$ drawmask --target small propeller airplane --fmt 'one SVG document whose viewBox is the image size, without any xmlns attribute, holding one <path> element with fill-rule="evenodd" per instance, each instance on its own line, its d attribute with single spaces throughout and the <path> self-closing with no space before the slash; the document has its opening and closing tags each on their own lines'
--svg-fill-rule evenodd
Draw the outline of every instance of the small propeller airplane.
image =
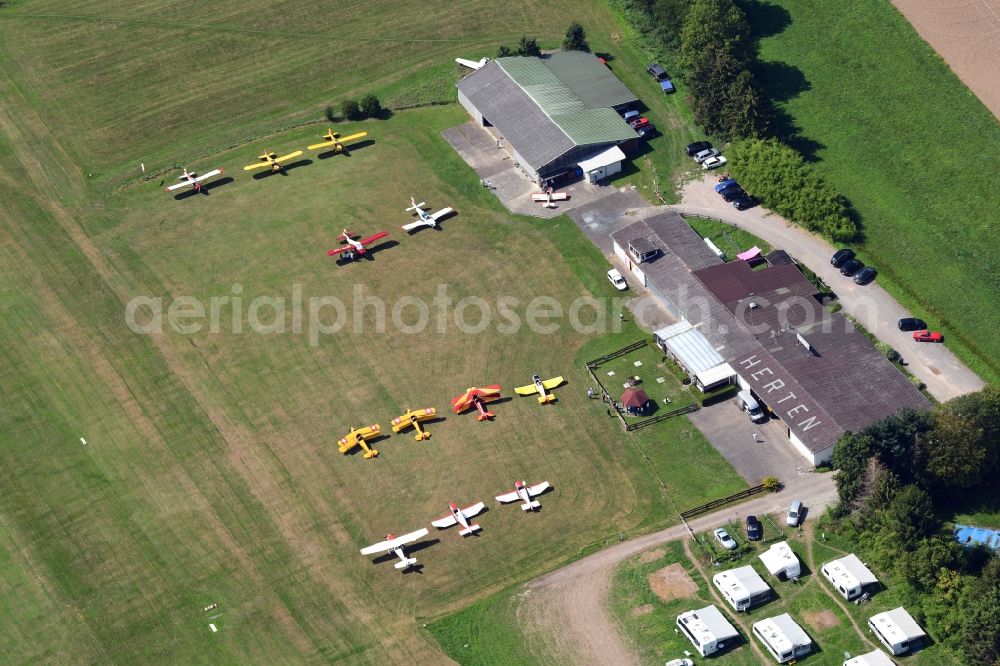
<svg viewBox="0 0 1000 666">
<path fill-rule="evenodd" d="M 408 232 L 424 226 L 437 228 L 440 219 L 454 212 L 452 208 L 448 207 L 442 209 L 431 214 L 424 211 L 423 208 L 426 204 L 426 202 L 416 203 L 414 198 L 411 196 L 411 207 L 404 209 L 408 212 L 415 212 L 420 218 L 417 220 L 401 227 Z"/>
<path fill-rule="evenodd" d="M 444 529 L 457 524 L 461 524 L 462 528 L 459 532 L 459 536 L 466 536 L 481 530 L 481 526 L 477 524 L 470 524 L 469 519 L 475 516 L 484 510 L 485 506 L 482 502 L 480 502 L 471 506 L 463 508 L 459 508 L 454 502 L 449 505 L 449 514 L 439 519 L 432 521 L 432 525 L 440 529 Z"/>
<path fill-rule="evenodd" d="M 482 68 L 491 59 L 484 57 L 478 61 L 474 61 L 467 59 L 458 57 L 460 58 L 455 58 L 455 62 L 465 67 L 475 70 Z"/>
<path fill-rule="evenodd" d="M 359 446 L 365 451 L 363 458 L 368 459 L 378 456 L 379 453 L 377 449 L 371 448 L 366 444 L 368 440 L 378 437 L 381 433 L 380 424 L 373 424 L 359 429 L 352 427 L 345 437 L 339 440 L 339 451 L 345 454 L 352 449 Z"/>
<path fill-rule="evenodd" d="M 426 420 L 436 417 L 436 410 L 433 406 L 425 409 L 407 410 L 406 413 L 392 420 L 392 429 L 396 434 L 412 426 L 415 430 L 415 440 L 420 441 L 431 438 L 431 433 L 425 430 L 421 427 L 420 422 Z"/>
<path fill-rule="evenodd" d="M 339 241 L 346 244 L 338 248 L 332 249 L 327 252 L 328 256 L 334 256 L 343 253 L 345 258 L 349 260 L 353 260 L 367 253 L 365 246 L 375 241 L 388 236 L 388 232 L 383 231 L 359 240 L 353 239 L 351 233 L 344 229 L 342 234 L 338 238 Z"/>
<path fill-rule="evenodd" d="M 424 528 L 398 537 L 391 534 L 386 535 L 386 540 L 361 549 L 360 552 L 363 555 L 370 555 L 378 553 L 394 553 L 401 561 L 395 564 L 393 567 L 399 570 L 404 570 L 412 566 L 417 562 L 416 558 L 408 558 L 405 553 L 404 546 L 417 540 L 425 536 L 429 533 L 429 529 Z"/>
<path fill-rule="evenodd" d="M 460 413 L 471 407 L 475 407 L 478 412 L 477 421 L 483 421 L 495 417 L 494 413 L 487 410 L 485 403 L 500 399 L 501 385 L 492 385 L 480 388 L 476 387 L 470 387 L 462 394 L 453 399 L 451 403 L 456 414 Z"/>
<path fill-rule="evenodd" d="M 508 503 L 518 501 L 522 501 L 521 508 L 524 512 L 540 508 L 540 502 L 530 498 L 545 492 L 551 485 L 546 481 L 528 487 L 525 481 L 516 481 L 514 490 L 504 494 L 496 496 L 496 500 L 502 503 Z"/>
<path fill-rule="evenodd" d="M 339 133 L 335 132 L 331 129 L 327 129 L 327 133 L 322 137 L 324 142 L 307 146 L 309 150 L 315 150 L 327 148 L 332 148 L 335 152 L 339 153 L 347 150 L 345 143 L 362 138 L 368 135 L 368 132 L 364 131 L 341 137 Z"/>
<path fill-rule="evenodd" d="M 517 394 L 524 396 L 532 395 L 536 393 L 539 395 L 538 400 L 539 404 L 546 404 L 554 401 L 556 398 L 553 394 L 547 393 L 546 389 L 550 390 L 560 385 L 564 382 L 564 378 L 560 376 L 550 379 L 542 381 L 539 375 L 535 374 L 532 378 L 532 384 L 520 387 L 514 389 Z"/>
<path fill-rule="evenodd" d="M 275 152 L 267 151 L 258 157 L 258 163 L 248 165 L 243 167 L 245 171 L 251 171 L 262 168 L 270 167 L 272 173 L 284 170 L 284 163 L 302 155 L 303 151 L 299 150 L 279 157 Z"/>
<path fill-rule="evenodd" d="M 551 208 L 555 208 L 555 201 L 565 201 L 569 199 L 569 195 L 565 192 L 543 192 L 541 193 L 534 193 L 531 195 L 533 202 L 542 203 L 544 207 Z"/>
<path fill-rule="evenodd" d="M 223 169 L 216 169 L 200 175 L 194 172 L 188 172 L 185 167 L 183 172 L 178 178 L 180 182 L 165 188 L 166 192 L 170 192 L 189 186 L 193 187 L 194 191 L 199 192 L 203 190 L 203 182 L 215 176 L 223 174 Z"/>
</svg>

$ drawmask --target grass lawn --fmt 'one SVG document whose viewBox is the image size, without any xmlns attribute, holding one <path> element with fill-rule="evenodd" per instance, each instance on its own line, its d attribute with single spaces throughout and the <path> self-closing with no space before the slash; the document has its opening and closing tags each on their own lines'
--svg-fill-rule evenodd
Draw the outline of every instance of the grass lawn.
<svg viewBox="0 0 1000 666">
<path fill-rule="evenodd" d="M 861 259 L 879 269 L 878 281 L 914 313 L 945 333 L 950 348 L 988 381 L 1000 381 L 1000 310 L 995 305 L 1000 271 L 1000 239 L 992 222 L 1000 202 L 1000 172 L 982 168 L 978 155 L 1000 155 L 1000 127 L 994 117 L 948 68 L 889 2 L 846 3 L 817 0 L 756 0 L 749 4 L 749 17 L 761 39 L 762 80 L 781 101 L 780 106 L 805 139 L 797 142 L 824 176 L 850 200 L 859 214 L 865 240 L 858 249 Z"/>
<path fill-rule="evenodd" d="M 773 248 L 763 240 L 744 230 L 726 223 L 697 217 L 685 217 L 685 221 L 702 237 L 710 239 L 726 256 L 726 261 L 732 261 L 736 259 L 736 255 L 755 246 L 760 247 L 762 255 L 769 253 Z"/>
<path fill-rule="evenodd" d="M 681 543 L 674 542 L 634 557 L 624 563 L 616 573 L 610 608 L 625 633 L 642 652 L 644 663 L 653 664 L 681 656 L 684 650 L 693 651 L 690 641 L 674 631 L 677 614 L 714 603 L 747 638 L 751 623 L 788 611 L 813 640 L 815 649 L 798 663 L 838 666 L 844 662 L 844 653 L 861 654 L 875 648 L 866 627 L 867 618 L 875 614 L 912 601 L 891 587 L 876 594 L 866 605 L 839 603 L 826 592 L 831 588 L 818 572 L 819 566 L 846 553 L 827 534 L 812 540 L 811 530 L 787 529 L 785 536 L 803 564 L 803 574 L 798 583 L 776 580 L 769 576 L 757 556 L 768 544 L 746 541 L 741 524 L 724 525 L 741 545 L 750 544 L 749 554 L 712 568 L 704 550 L 692 546 L 692 554 L 700 559 L 700 566 L 687 556 Z M 716 572 L 750 564 L 768 583 L 776 595 L 772 600 L 738 615 L 716 593 L 711 577 Z M 657 595 L 649 576 L 676 562 L 684 569 L 697 587 L 697 592 L 688 592 L 674 585 L 671 589 L 677 596 L 667 599 Z M 906 664 L 956 664 L 960 662 L 943 646 L 936 643 L 904 659 Z M 724 666 L 762 663 L 744 641 L 740 646 L 711 660 Z M 761 516 L 765 527 L 765 535 L 776 528 Z M 710 531 L 698 536 L 709 542 L 714 541 Z M 770 516 L 779 526 L 782 516 Z M 853 626 L 851 618 L 861 630 L 861 635 Z"/>
</svg>

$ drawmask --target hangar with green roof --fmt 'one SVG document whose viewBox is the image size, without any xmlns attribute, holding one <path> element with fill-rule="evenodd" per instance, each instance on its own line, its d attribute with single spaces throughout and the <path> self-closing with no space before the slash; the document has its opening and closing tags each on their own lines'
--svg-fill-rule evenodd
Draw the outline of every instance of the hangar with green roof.
<svg viewBox="0 0 1000 666">
<path fill-rule="evenodd" d="M 574 51 L 561 51 L 539 57 L 504 57 L 490 61 L 458 82 L 458 100 L 478 124 L 495 128 L 508 143 L 508 150 L 530 179 L 538 183 L 576 172 L 595 182 L 620 171 L 622 161 L 638 149 L 639 136 L 618 113 L 638 101 L 636 96 L 593 54 Z"/>
</svg>

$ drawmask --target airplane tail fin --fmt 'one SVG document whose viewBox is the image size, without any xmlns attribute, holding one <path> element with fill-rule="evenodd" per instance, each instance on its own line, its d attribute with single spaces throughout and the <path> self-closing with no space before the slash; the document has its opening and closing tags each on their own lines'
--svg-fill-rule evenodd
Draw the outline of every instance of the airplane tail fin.
<svg viewBox="0 0 1000 666">
<path fill-rule="evenodd" d="M 489 411 L 482 411 L 477 416 L 477 420 L 480 421 L 487 420 L 491 418 L 495 417 L 495 414 Z"/>
<path fill-rule="evenodd" d="M 521 505 L 522 511 L 530 511 L 536 509 L 540 507 L 540 501 L 531 501 Z"/>
<path fill-rule="evenodd" d="M 405 569 L 413 565 L 417 562 L 416 558 L 407 558 L 407 559 L 399 562 L 394 565 L 395 568 L 399 570 Z"/>
<path fill-rule="evenodd" d="M 480 525 L 476 524 L 472 524 L 467 528 L 465 528 L 459 531 L 459 535 L 464 536 L 474 533 L 482 529 Z"/>
<path fill-rule="evenodd" d="M 553 402 L 555 399 L 555 394 L 547 394 L 544 396 L 539 396 L 538 399 L 539 404 L 545 404 Z"/>
</svg>

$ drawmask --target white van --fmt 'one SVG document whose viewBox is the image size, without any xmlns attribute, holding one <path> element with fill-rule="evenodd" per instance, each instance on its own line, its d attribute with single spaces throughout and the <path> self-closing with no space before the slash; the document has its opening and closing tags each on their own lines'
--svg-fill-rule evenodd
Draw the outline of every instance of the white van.
<svg viewBox="0 0 1000 666">
<path fill-rule="evenodd" d="M 748 390 L 742 390 L 736 395 L 741 408 L 748 414 L 753 422 L 762 422 L 765 418 L 765 414 L 758 403 Z"/>
</svg>

